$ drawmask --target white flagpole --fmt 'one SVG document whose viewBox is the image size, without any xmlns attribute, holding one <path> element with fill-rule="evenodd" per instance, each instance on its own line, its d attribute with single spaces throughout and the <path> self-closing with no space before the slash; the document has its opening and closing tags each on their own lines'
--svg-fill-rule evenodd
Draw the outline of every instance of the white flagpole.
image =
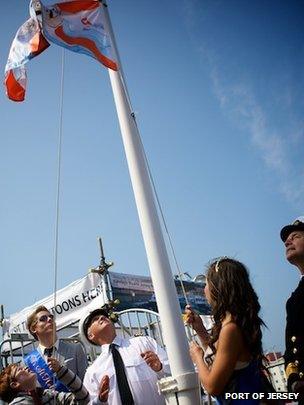
<svg viewBox="0 0 304 405">
<path fill-rule="evenodd" d="M 167 387 L 167 391 L 171 391 L 166 396 L 168 403 L 177 403 L 181 405 L 195 405 L 200 403 L 200 396 L 197 375 L 189 355 L 189 349 L 184 326 L 182 321 L 179 303 L 168 256 L 162 232 L 149 176 L 143 152 L 139 133 L 128 99 L 127 90 L 122 78 L 122 72 L 116 72 L 110 69 L 109 73 L 121 131 L 138 213 L 144 241 L 158 308 L 161 320 L 163 335 L 170 364 L 173 379 Z M 118 61 L 119 56 L 106 4 L 105 6 L 105 21 Z"/>
</svg>

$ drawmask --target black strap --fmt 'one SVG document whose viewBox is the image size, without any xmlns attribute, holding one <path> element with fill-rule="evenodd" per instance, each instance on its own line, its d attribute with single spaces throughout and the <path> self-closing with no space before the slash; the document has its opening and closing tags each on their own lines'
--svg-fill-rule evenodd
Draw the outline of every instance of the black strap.
<svg viewBox="0 0 304 405">
<path fill-rule="evenodd" d="M 121 401 L 123 405 L 134 405 L 134 401 L 130 387 L 127 378 L 124 364 L 120 354 L 115 345 L 116 344 L 111 344 L 110 349 L 112 353 L 113 359 L 116 375 L 117 382 L 120 395 Z"/>
</svg>

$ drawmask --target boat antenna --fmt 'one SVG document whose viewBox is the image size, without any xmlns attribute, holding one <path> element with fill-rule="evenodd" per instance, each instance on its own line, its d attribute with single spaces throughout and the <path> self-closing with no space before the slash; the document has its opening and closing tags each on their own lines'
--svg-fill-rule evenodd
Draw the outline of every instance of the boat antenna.
<svg viewBox="0 0 304 405">
<path fill-rule="evenodd" d="M 93 273 L 97 273 L 101 275 L 106 275 L 108 271 L 109 268 L 114 265 L 114 262 L 110 261 L 111 262 L 106 262 L 104 252 L 102 241 L 101 237 L 98 237 L 98 241 L 100 250 L 100 262 L 99 266 L 96 267 L 89 270 L 89 271 Z"/>
<path fill-rule="evenodd" d="M 96 267 L 89 270 L 89 272 L 99 274 L 102 280 L 102 286 L 103 292 L 104 302 L 114 308 L 115 306 L 119 305 L 120 301 L 118 300 L 114 300 L 113 297 L 113 292 L 110 278 L 108 269 L 115 264 L 111 261 L 107 262 L 105 258 L 103 246 L 101 237 L 98 237 L 98 241 L 100 250 L 100 262 L 99 266 Z"/>
<path fill-rule="evenodd" d="M 100 270 L 102 273 L 106 271 L 115 263 L 111 262 L 106 263 L 104 253 L 102 241 L 101 237 L 98 237 L 98 239 L 100 250 L 101 255 L 100 256 L 100 264 L 99 266 Z"/>
</svg>

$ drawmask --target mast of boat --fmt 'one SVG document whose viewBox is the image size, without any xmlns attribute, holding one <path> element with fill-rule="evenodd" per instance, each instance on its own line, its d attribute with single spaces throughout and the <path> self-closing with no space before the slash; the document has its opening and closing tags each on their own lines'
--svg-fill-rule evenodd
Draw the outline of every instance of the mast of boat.
<svg viewBox="0 0 304 405">
<path fill-rule="evenodd" d="M 99 266 L 96 267 L 89 270 L 89 272 L 99 274 L 101 278 L 102 292 L 103 299 L 104 303 L 108 304 L 109 303 L 114 304 L 113 296 L 113 292 L 112 288 L 108 269 L 115 263 L 111 262 L 106 262 L 104 252 L 102 241 L 101 237 L 98 237 L 98 240 L 100 252 L 100 262 Z"/>
<path fill-rule="evenodd" d="M 116 107 L 126 156 L 142 232 L 152 280 L 155 292 L 157 304 L 162 325 L 162 330 L 171 369 L 172 377 L 160 383 L 160 385 L 168 403 L 183 405 L 200 404 L 200 394 L 197 375 L 189 355 L 189 348 L 180 311 L 179 303 L 159 218 L 140 137 L 134 114 L 131 108 L 114 35 L 106 3 L 103 1 L 105 12 L 105 23 L 113 45 L 119 65 L 119 72 L 108 69 Z"/>
</svg>

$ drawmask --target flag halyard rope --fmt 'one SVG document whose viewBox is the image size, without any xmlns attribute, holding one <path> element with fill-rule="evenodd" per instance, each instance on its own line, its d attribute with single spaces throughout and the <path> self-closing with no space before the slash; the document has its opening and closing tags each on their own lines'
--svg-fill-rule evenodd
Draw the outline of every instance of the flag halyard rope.
<svg viewBox="0 0 304 405">
<path fill-rule="evenodd" d="M 141 137 L 139 135 L 139 139 L 143 154 L 151 182 L 154 194 L 161 218 L 168 240 L 171 251 L 181 284 L 182 292 L 186 302 L 186 305 L 190 305 L 182 278 L 182 273 L 180 269 L 175 251 L 167 224 L 156 188 L 154 180 L 150 167 L 149 163 Z M 137 126 L 136 118 L 136 114 L 133 110 L 130 100 L 128 96 L 128 92 L 126 91 L 127 96 L 127 100 L 131 111 L 132 111 L 131 115 L 133 119 L 136 126 Z M 124 75 L 119 71 L 123 87 L 126 89 L 124 78 Z"/>
<path fill-rule="evenodd" d="M 53 304 L 55 309 L 57 304 L 56 303 L 57 298 L 58 278 L 58 256 L 59 234 L 60 203 L 61 183 L 61 167 L 62 155 L 63 119 L 63 111 L 64 89 L 64 79 L 65 57 L 65 50 L 63 47 L 61 55 L 61 72 L 60 89 L 59 116 L 58 138 L 57 157 L 57 171 L 56 198 L 55 219 L 54 258 L 54 297 Z M 55 343 L 56 335 L 56 328 L 53 328 L 54 335 L 53 340 Z M 54 326 L 56 323 L 56 311 L 54 310 Z M 53 405 L 57 403 L 54 395 Z M 55 386 L 55 373 L 54 375 L 53 385 Z"/>
</svg>

